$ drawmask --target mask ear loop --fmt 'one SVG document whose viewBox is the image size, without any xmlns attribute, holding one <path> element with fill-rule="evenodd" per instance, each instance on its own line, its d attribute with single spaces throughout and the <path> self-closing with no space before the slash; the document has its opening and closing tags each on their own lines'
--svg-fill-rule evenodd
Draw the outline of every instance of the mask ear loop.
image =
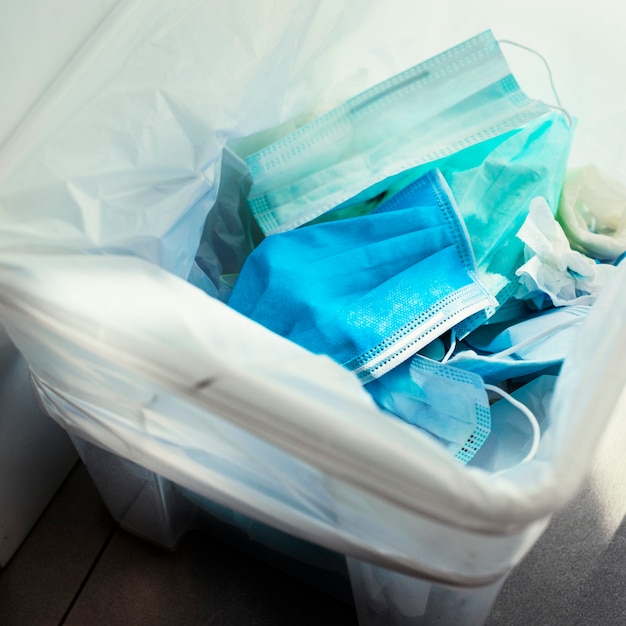
<svg viewBox="0 0 626 626">
<path fill-rule="evenodd" d="M 570 128 L 573 124 L 572 118 L 568 111 L 563 107 L 556 88 L 550 66 L 546 58 L 537 51 L 529 47 L 511 40 L 503 39 L 499 39 L 498 44 L 506 44 L 514 46 L 529 52 L 538 57 L 543 63 L 547 71 L 550 84 L 553 94 L 558 105 L 546 105 L 552 108 L 561 111 L 566 117 Z"/>
<path fill-rule="evenodd" d="M 442 359 L 440 363 L 444 364 L 450 359 L 456 349 L 457 341 L 456 332 L 452 328 L 450 336 L 450 346 L 448 350 Z"/>
<path fill-rule="evenodd" d="M 527 406 L 514 398 L 505 391 L 498 387 L 490 384 L 485 384 L 485 389 L 493 392 L 500 396 L 511 404 L 525 415 L 530 423 L 533 431 L 533 439 L 531 447 L 529 451 L 523 459 L 517 465 L 523 464 L 533 459 L 537 452 L 539 446 L 541 435 L 541 430 L 537 418 Z"/>
<path fill-rule="evenodd" d="M 527 406 L 514 398 L 507 392 L 497 386 L 485 383 L 485 390 L 494 392 L 522 412 L 527 418 L 531 425 L 533 432 L 533 441 L 530 449 L 526 456 L 516 465 L 520 465 L 533 459 L 537 452 L 540 441 L 541 433 L 539 424 L 537 418 Z M 580 316 L 562 322 L 552 327 L 541 332 L 534 336 L 498 353 L 493 353 L 493 357 L 499 357 L 508 356 L 522 348 L 532 344 L 560 329 L 582 322 L 586 317 Z"/>
</svg>

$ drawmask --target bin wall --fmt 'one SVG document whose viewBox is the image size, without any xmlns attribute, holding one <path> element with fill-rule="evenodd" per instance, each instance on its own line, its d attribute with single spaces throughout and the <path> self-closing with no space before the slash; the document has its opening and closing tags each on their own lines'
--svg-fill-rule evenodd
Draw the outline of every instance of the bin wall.
<svg viewBox="0 0 626 626">
<path fill-rule="evenodd" d="M 26 364 L 0 326 L 0 568 L 7 564 L 77 460 L 77 456 L 65 432 L 42 412 L 33 395 Z"/>
<path fill-rule="evenodd" d="M 426 626 L 444 623 L 451 626 L 479 626 L 484 623 L 506 577 L 491 584 L 469 589 L 439 584 L 395 572 L 351 557 L 347 557 L 279 531 L 181 488 L 174 483 L 134 463 L 102 449 L 75 435 L 70 436 L 113 517 L 127 531 L 166 549 L 175 549 L 186 531 L 198 529 L 230 544 L 341 600 L 354 603 L 360 626 Z"/>
</svg>

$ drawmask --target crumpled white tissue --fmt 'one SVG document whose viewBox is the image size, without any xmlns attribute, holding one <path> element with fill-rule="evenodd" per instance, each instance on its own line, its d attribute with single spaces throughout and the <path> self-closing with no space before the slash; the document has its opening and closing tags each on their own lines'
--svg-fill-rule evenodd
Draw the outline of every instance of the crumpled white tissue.
<svg viewBox="0 0 626 626">
<path fill-rule="evenodd" d="M 531 201 L 529 214 L 516 236 L 525 243 L 525 263 L 515 272 L 519 278 L 519 286 L 515 296 L 530 302 L 539 309 L 550 305 L 561 306 L 580 304 L 592 304 L 617 268 L 611 265 L 601 264 L 579 252 L 571 249 L 568 239 L 559 223 L 555 220 L 545 198 L 537 197 Z"/>
</svg>

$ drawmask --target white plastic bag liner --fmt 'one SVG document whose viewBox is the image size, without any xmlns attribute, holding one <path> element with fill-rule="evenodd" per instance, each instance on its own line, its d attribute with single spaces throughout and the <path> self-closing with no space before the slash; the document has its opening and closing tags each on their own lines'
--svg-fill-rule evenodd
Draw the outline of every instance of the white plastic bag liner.
<svg viewBox="0 0 626 626">
<path fill-rule="evenodd" d="M 304 120 L 369 86 L 487 28 L 540 51 L 549 59 L 563 104 L 579 121 L 572 162 L 589 159 L 618 176 L 626 171 L 626 114 L 615 79 L 624 52 L 617 1 L 605 8 L 541 2 L 508 3 L 505 15 L 497 2 L 448 2 L 445 6 L 396 0 L 390 3 L 289 1 L 213 2 L 139 0 L 117 4 L 5 142 L 0 153 L 0 318 L 30 364 L 45 409 L 71 432 L 220 503 L 322 545 L 397 571 L 460 585 L 483 585 L 506 574 L 534 543 L 552 514 L 577 489 L 625 384 L 626 372 L 621 365 L 626 343 L 626 279 L 624 267 L 595 304 L 554 391 L 543 397 L 542 441 L 534 461 L 497 474 L 462 466 L 419 430 L 383 415 L 349 373 L 325 357 L 315 356 L 249 321 L 186 282 L 206 215 L 216 198 L 220 151 L 229 138 L 244 137 L 291 120 Z M 541 61 L 523 50 L 511 49 L 511 66 L 528 94 L 550 101 L 553 96 Z"/>
</svg>

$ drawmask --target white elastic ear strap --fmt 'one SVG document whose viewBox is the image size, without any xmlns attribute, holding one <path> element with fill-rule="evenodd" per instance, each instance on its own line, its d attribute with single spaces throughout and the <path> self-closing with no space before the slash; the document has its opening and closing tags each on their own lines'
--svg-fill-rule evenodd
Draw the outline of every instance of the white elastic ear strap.
<svg viewBox="0 0 626 626">
<path fill-rule="evenodd" d="M 499 358 L 508 356 L 524 348 L 534 344 L 538 341 L 564 328 L 580 323 L 585 319 L 583 315 L 565 320 L 549 328 L 544 329 L 535 335 L 524 340 L 499 352 L 491 354 L 489 358 Z"/>
<path fill-rule="evenodd" d="M 561 111 L 567 118 L 569 126 L 572 127 L 572 118 L 568 111 L 563 107 L 555 85 L 551 69 L 549 64 L 545 57 L 535 50 L 529 47 L 511 40 L 503 39 L 499 39 L 498 44 L 506 44 L 514 46 L 529 52 L 538 57 L 544 64 L 548 74 L 549 82 L 556 101 L 558 105 L 546 105 L 552 108 Z"/>
<path fill-rule="evenodd" d="M 442 364 L 444 364 L 450 359 L 454 352 L 456 348 L 457 342 L 456 334 L 453 328 L 450 337 L 450 346 L 448 350 L 441 361 Z"/>
<path fill-rule="evenodd" d="M 509 394 L 500 388 L 490 384 L 485 384 L 485 389 L 493 392 L 499 395 L 518 409 L 528 418 L 533 430 L 533 440 L 531 448 L 522 461 L 520 461 L 520 465 L 529 461 L 535 456 L 540 442 L 541 433 L 539 424 L 537 418 L 528 407 L 514 398 Z"/>
</svg>

